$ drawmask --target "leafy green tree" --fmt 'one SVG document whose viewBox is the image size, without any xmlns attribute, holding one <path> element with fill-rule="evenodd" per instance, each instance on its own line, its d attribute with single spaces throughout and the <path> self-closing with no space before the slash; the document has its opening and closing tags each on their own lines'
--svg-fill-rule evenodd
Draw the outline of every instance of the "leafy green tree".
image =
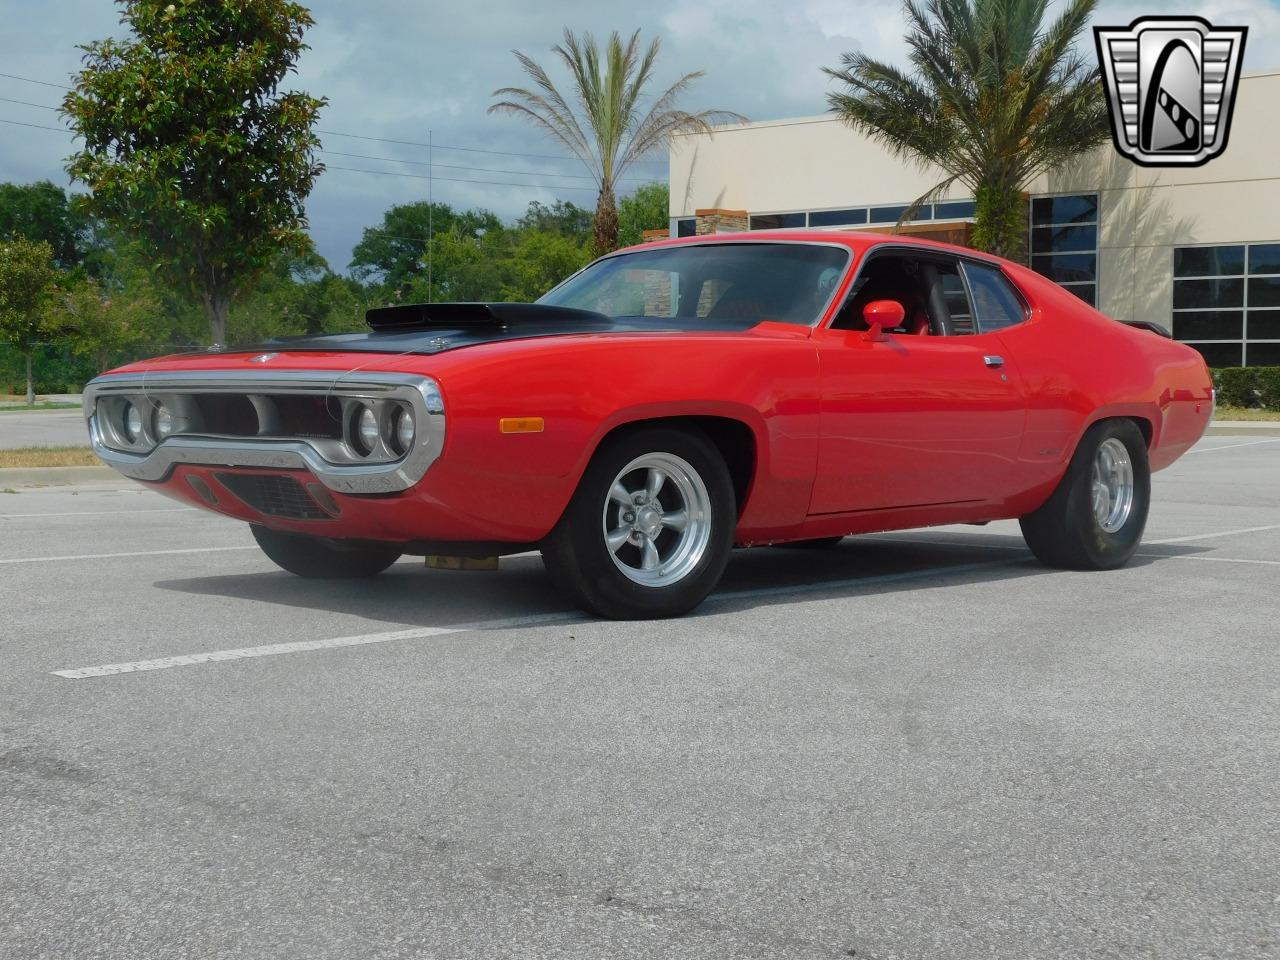
<svg viewBox="0 0 1280 960">
<path fill-rule="evenodd" d="M 544 232 L 524 232 L 517 236 L 509 273 L 503 292 L 503 299 L 529 303 L 535 300 L 592 260 L 592 249 L 589 244 L 561 234 Z"/>
<path fill-rule="evenodd" d="M 591 211 L 579 207 L 568 201 L 556 200 L 550 207 L 537 201 L 531 201 L 525 214 L 515 222 L 515 229 L 546 232 L 566 236 L 578 242 L 590 241 L 593 223 L 593 215 Z"/>
<path fill-rule="evenodd" d="M 20 237 L 0 243 L 0 335 L 24 357 L 26 369 L 26 403 L 33 406 L 35 399 L 32 360 L 35 346 L 48 335 L 48 310 L 57 288 L 58 273 L 52 261 L 53 249 L 47 241 L 32 241 Z"/>
<path fill-rule="evenodd" d="M 408 291 L 407 300 L 420 302 L 433 301 L 470 301 L 499 299 L 500 275 L 498 264 L 502 256 L 498 240 L 499 231 L 488 231 L 481 235 L 470 234 L 459 229 L 452 229 L 433 236 L 430 245 L 433 269 L 429 283 L 425 268 Z M 426 249 L 420 255 L 425 263 Z"/>
<path fill-rule="evenodd" d="M 429 235 L 456 232 L 462 236 L 475 237 L 489 231 L 502 229 L 501 220 L 494 214 L 485 210 L 455 211 L 448 204 L 419 201 L 390 207 L 384 214 L 382 226 L 365 228 L 362 238 L 354 249 L 350 266 L 354 276 L 363 283 L 381 286 L 381 295 L 392 299 L 403 295 L 419 276 L 425 277 L 428 271 L 424 255 Z"/>
<path fill-rule="evenodd" d="M 164 343 L 168 331 L 158 322 L 162 314 L 162 298 L 144 269 L 135 263 L 130 265 L 127 282 L 121 282 L 120 275 L 108 280 L 85 276 L 75 281 L 59 299 L 57 319 L 63 338 L 73 354 L 90 362 L 94 371 L 100 373 L 126 359 L 132 359 Z"/>
<path fill-rule="evenodd" d="M 470 236 L 456 230 L 437 235 L 432 244 L 434 266 L 432 287 L 427 289 L 425 275 L 409 288 L 406 299 L 414 301 L 533 301 L 591 260 L 590 242 L 553 231 L 515 228 L 487 231 L 482 235 Z"/>
<path fill-rule="evenodd" d="M 68 173 L 92 189 L 92 209 L 131 237 L 144 240 L 155 265 L 170 285 L 201 303 L 214 344 L 225 343 L 228 311 L 236 295 L 284 251 L 300 248 L 306 223 L 303 203 L 323 168 L 313 157 L 319 142 L 312 129 L 324 100 L 280 88 L 306 46 L 302 37 L 313 21 L 305 6 L 282 0 L 117 0 L 130 35 L 85 45 L 84 67 L 62 107 L 84 145 L 68 162 Z"/>
<path fill-rule="evenodd" d="M 643 234 L 645 230 L 667 229 L 670 221 L 669 206 L 669 186 L 665 183 L 643 184 L 630 195 L 622 199 L 619 205 L 619 244 L 624 247 L 643 243 Z"/>
<path fill-rule="evenodd" d="M 20 236 L 32 241 L 45 241 L 51 246 L 54 264 L 61 269 L 67 270 L 82 266 L 98 247 L 94 223 L 82 204 L 73 201 L 62 188 L 49 181 L 41 181 L 30 184 L 0 183 L 0 239 Z"/>
<path fill-rule="evenodd" d="M 505 112 L 529 119 L 580 159 L 595 179 L 599 190 L 595 217 L 593 242 L 596 253 L 610 252 L 618 246 L 617 185 L 625 173 L 640 160 L 668 144 L 673 136 L 687 132 L 710 133 L 714 123 L 745 120 L 738 114 L 716 109 L 691 114 L 674 106 L 702 72 L 686 73 L 642 108 L 661 45 L 655 38 L 642 54 L 638 29 L 625 43 L 617 31 L 611 34 L 603 52 L 591 34 L 578 35 L 566 28 L 562 42 L 551 49 L 571 75 L 572 87 L 568 96 L 561 92 L 541 65 L 517 50 L 514 55 L 535 88 L 503 87 L 493 93 L 503 98 L 489 107 L 489 112 Z"/>
<path fill-rule="evenodd" d="M 1105 99 L 1092 53 L 1083 53 L 1074 45 L 1095 7 L 1097 0 L 1066 0 L 1057 19 L 1046 24 L 1047 0 L 913 0 L 906 5 L 912 72 L 905 72 L 858 52 L 843 55 L 842 69 L 825 71 L 849 87 L 828 97 L 834 111 L 854 127 L 885 143 L 897 155 L 941 167 L 948 176 L 915 202 L 920 205 L 942 195 L 954 182 L 964 183 L 973 193 L 977 204 L 974 243 L 981 249 L 1013 259 L 1025 259 L 1025 203 L 1022 194 L 1034 177 L 1105 141 L 1109 135 Z"/>
<path fill-rule="evenodd" d="M 326 262 L 312 247 L 300 254 L 282 255 L 234 305 L 229 317 L 228 334 L 230 342 L 243 345 L 283 336 L 353 331 L 364 327 L 364 304 L 360 286 L 352 280 L 335 275 Z"/>
</svg>

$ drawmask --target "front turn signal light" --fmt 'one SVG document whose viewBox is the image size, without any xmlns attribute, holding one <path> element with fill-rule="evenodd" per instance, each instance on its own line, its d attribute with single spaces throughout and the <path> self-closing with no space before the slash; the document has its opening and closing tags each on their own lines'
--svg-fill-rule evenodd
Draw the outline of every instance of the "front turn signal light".
<svg viewBox="0 0 1280 960">
<path fill-rule="evenodd" d="M 540 417 L 514 417 L 512 418 L 500 418 L 499 423 L 499 429 L 502 434 L 525 433 L 538 433 L 543 432 L 545 427 L 544 418 Z"/>
</svg>

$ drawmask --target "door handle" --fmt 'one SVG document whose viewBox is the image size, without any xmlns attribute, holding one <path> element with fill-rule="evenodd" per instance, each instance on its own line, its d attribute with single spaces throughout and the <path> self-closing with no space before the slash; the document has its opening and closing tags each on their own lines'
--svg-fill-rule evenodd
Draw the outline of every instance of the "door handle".
<svg viewBox="0 0 1280 960">
<path fill-rule="evenodd" d="M 998 355 L 985 355 L 983 359 L 984 364 L 989 367 L 996 368 L 1002 367 L 1005 361 L 1003 357 Z"/>
</svg>

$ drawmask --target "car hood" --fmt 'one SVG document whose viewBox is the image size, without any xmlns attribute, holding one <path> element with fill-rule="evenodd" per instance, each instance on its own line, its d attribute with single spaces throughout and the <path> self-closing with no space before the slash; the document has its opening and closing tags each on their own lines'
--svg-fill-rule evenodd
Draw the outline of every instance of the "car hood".
<svg viewBox="0 0 1280 960">
<path fill-rule="evenodd" d="M 511 340 L 561 336 L 640 333 L 743 332 L 759 324 L 757 319 L 614 317 L 588 311 L 535 304 L 471 303 L 457 304 L 410 305 L 370 310 L 368 315 L 371 331 L 320 336 L 282 337 L 246 349 L 252 351 L 306 352 L 310 351 L 409 354 L 431 354 Z"/>
</svg>

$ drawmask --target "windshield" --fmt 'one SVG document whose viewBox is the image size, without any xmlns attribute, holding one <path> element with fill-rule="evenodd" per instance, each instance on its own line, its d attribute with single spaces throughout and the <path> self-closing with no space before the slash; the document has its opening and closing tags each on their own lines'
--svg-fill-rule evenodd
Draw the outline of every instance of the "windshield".
<svg viewBox="0 0 1280 960">
<path fill-rule="evenodd" d="M 831 298 L 851 256 L 844 247 L 794 243 L 747 242 L 719 244 L 694 244 L 627 253 L 599 260 L 540 299 L 539 303 L 595 311 L 611 317 L 648 317 L 687 322 L 703 330 L 709 325 L 743 329 L 765 320 L 804 325 L 814 324 Z"/>
</svg>

